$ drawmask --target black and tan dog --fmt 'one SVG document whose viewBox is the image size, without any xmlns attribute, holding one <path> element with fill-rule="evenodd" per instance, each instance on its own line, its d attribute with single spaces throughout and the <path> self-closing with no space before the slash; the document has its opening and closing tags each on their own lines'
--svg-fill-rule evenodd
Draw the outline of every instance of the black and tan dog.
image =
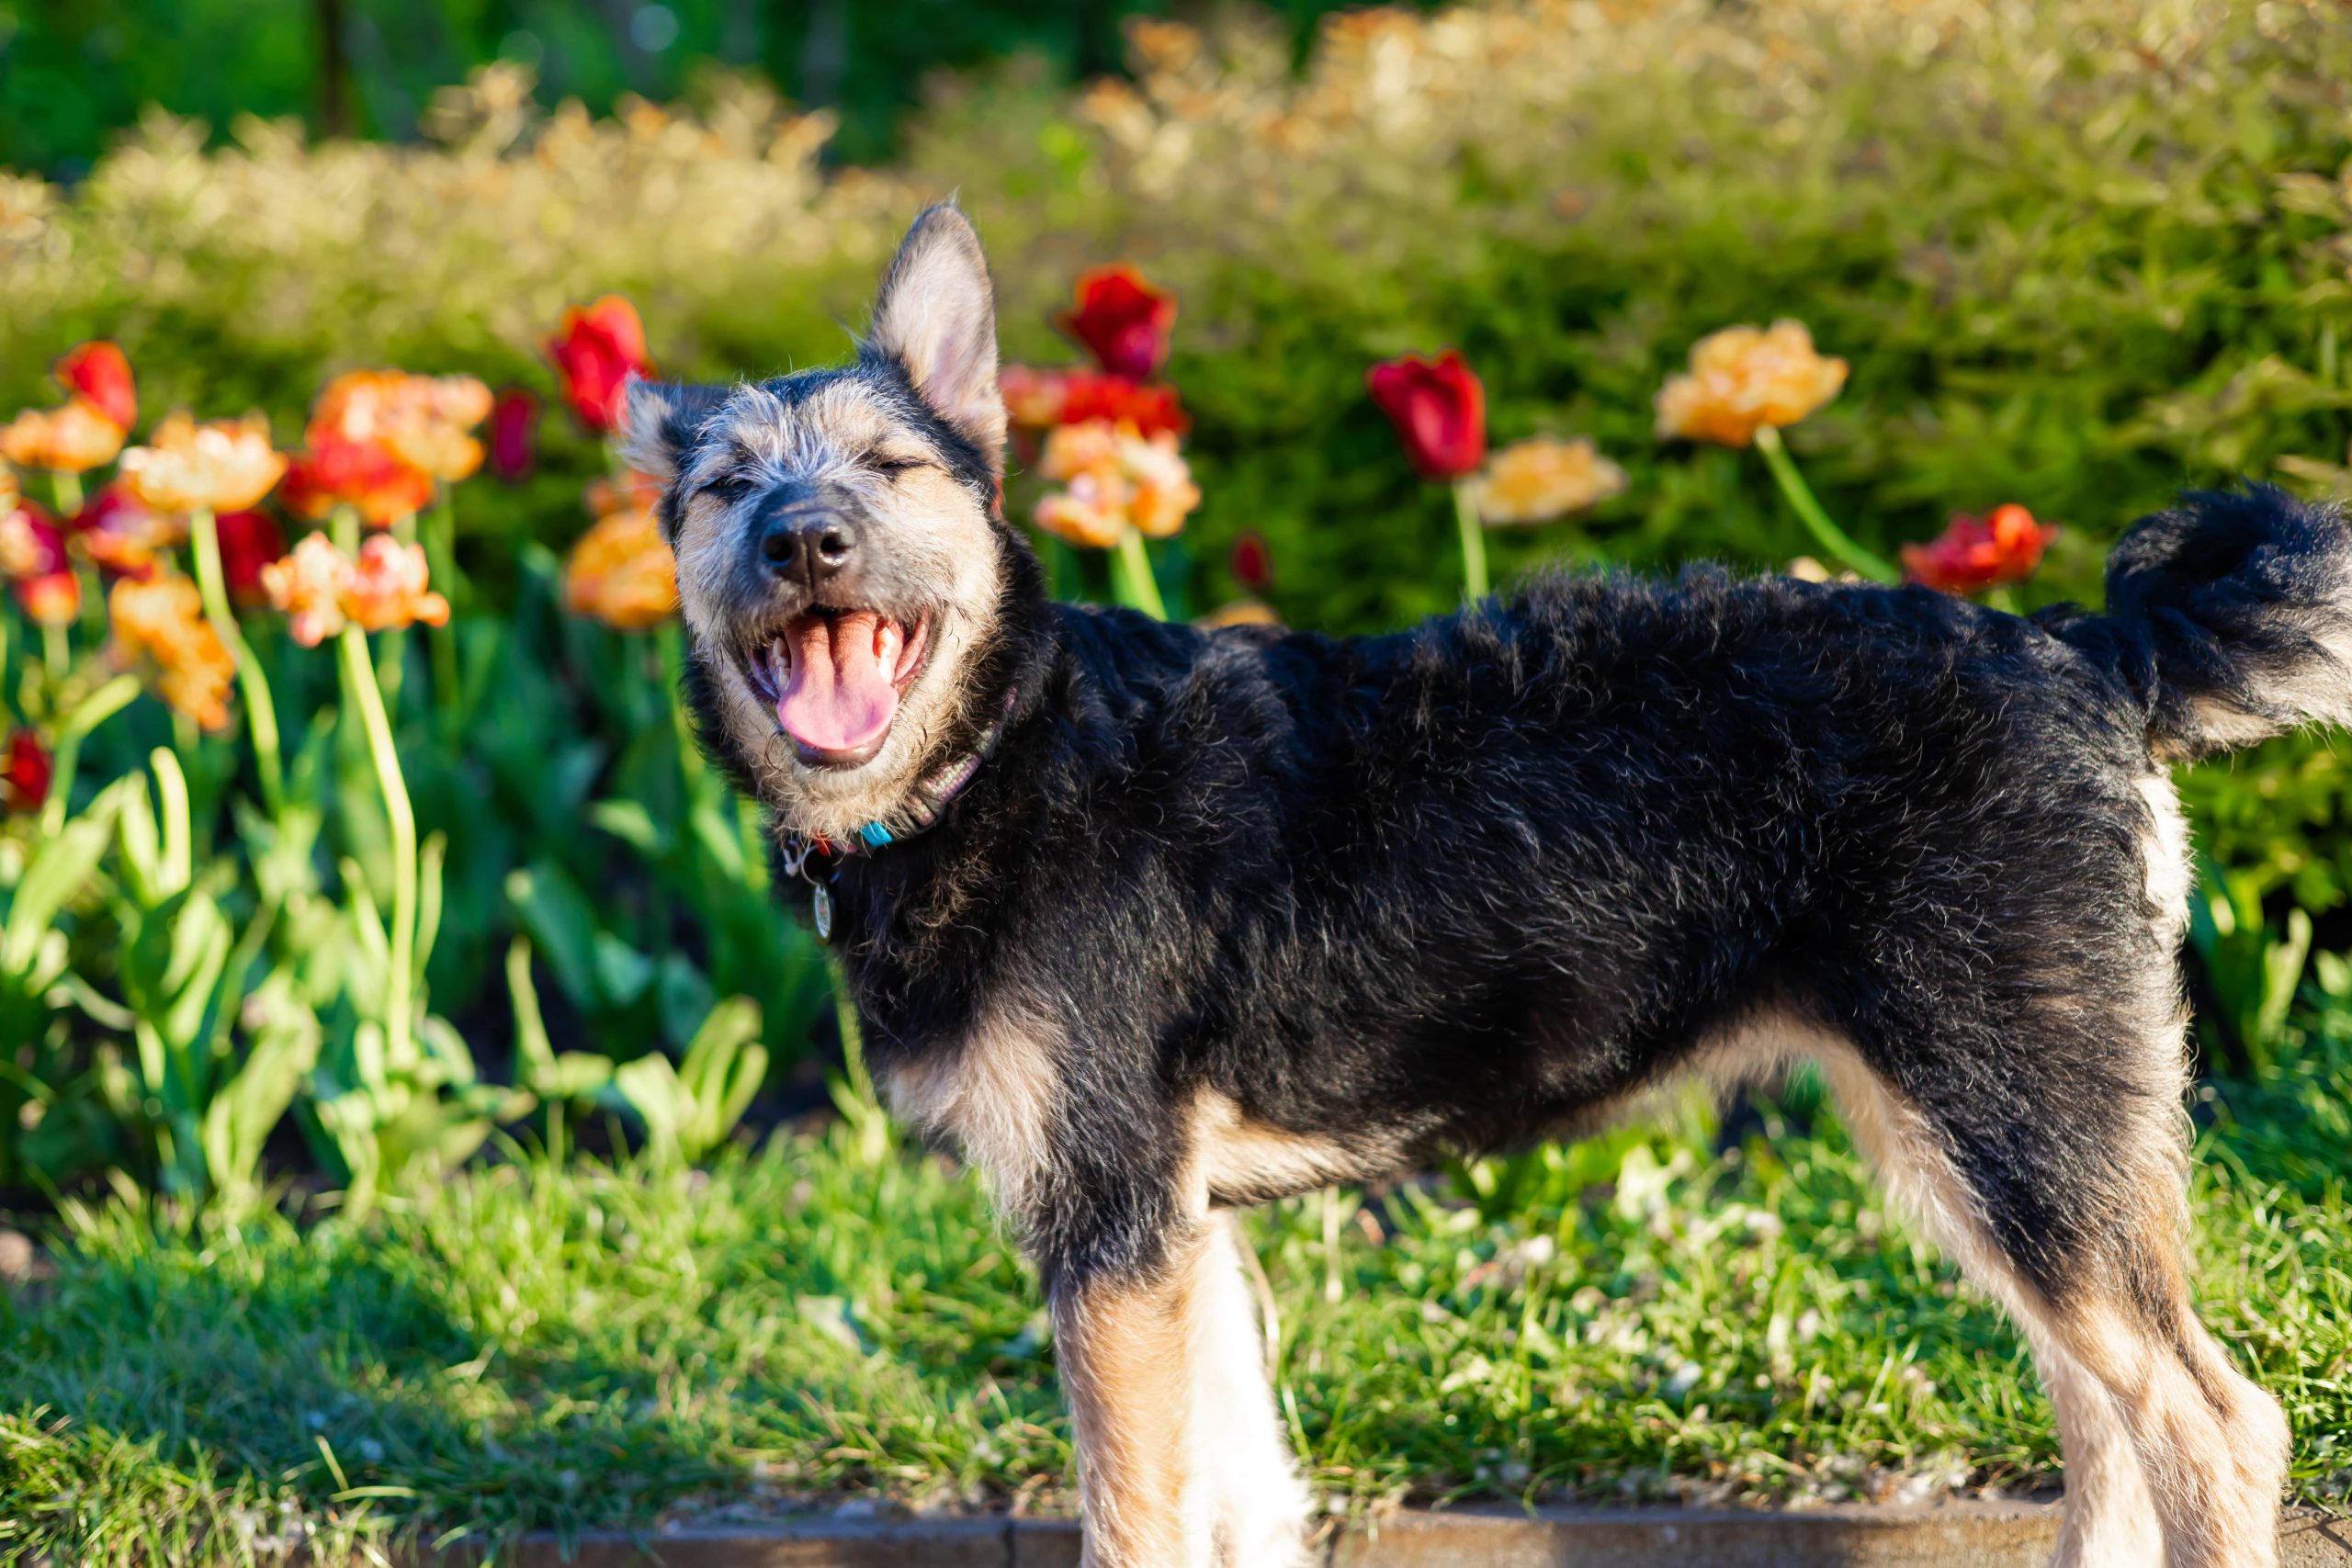
<svg viewBox="0 0 2352 1568">
<path fill-rule="evenodd" d="M 2069 1473 L 2064 1564 L 2269 1564 L 2289 1436 L 2280 1412 L 2199 1325 L 2184 1275 L 2184 1004 L 2176 962 L 2190 873 L 2167 762 L 2352 712 L 2352 533 L 2274 491 L 2200 497 L 2137 526 L 2114 553 L 2106 612 L 2009 616 L 1928 592 L 1687 573 L 1675 582 L 1555 577 L 1399 635 L 1351 640 L 1260 627 L 1209 632 L 1047 601 L 1032 550 L 998 506 L 1004 430 L 989 276 L 970 225 L 934 208 L 907 235 L 854 364 L 727 389 L 634 388 L 632 459 L 662 479 L 692 650 L 690 692 L 710 750 L 775 816 L 783 863 L 847 961 L 876 1070 L 903 1114 L 953 1137 L 985 1173 L 1044 1276 L 1077 1428 L 1090 1561 L 1102 1565 L 1284 1564 L 1299 1559 L 1307 1500 L 1270 1401 L 1229 1214 L 1236 1207 L 1593 1123 L 1675 1073 L 1737 1078 L 1814 1059 L 1890 1184 L 2024 1330 L 2056 1404 Z"/>
</svg>

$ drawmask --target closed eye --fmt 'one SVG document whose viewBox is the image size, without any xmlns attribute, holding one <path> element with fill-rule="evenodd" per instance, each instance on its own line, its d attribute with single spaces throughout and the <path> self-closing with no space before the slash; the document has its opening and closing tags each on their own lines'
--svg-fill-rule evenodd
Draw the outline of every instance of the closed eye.
<svg viewBox="0 0 2352 1568">
<path fill-rule="evenodd" d="M 873 452 L 865 455 L 862 460 L 864 466 L 888 478 L 894 478 L 914 469 L 932 467 L 930 462 L 923 458 L 884 453 Z"/>
<path fill-rule="evenodd" d="M 750 493 L 754 487 L 754 482 L 750 477 L 739 474 L 729 474 L 716 479 L 701 486 L 701 493 L 729 504 L 739 501 Z"/>
</svg>

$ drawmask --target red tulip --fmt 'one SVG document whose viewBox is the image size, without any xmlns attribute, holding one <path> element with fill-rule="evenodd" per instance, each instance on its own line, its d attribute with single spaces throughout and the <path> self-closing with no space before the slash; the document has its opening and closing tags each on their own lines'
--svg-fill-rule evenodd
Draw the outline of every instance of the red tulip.
<svg viewBox="0 0 2352 1568">
<path fill-rule="evenodd" d="M 1264 592 L 1272 584 L 1271 553 L 1264 539 L 1253 533 L 1245 533 L 1236 540 L 1229 556 L 1229 570 L 1237 583 L 1247 592 L 1254 593 Z"/>
<path fill-rule="evenodd" d="M 1058 316 L 1057 324 L 1093 353 L 1103 371 L 1138 382 L 1149 378 L 1166 360 L 1177 309 L 1174 295 L 1151 287 L 1130 263 L 1087 270 L 1078 280 L 1076 308 Z"/>
<path fill-rule="evenodd" d="M 500 391 L 493 403 L 488 423 L 490 467 L 498 479 L 508 483 L 517 482 L 530 472 L 536 462 L 539 406 L 538 400 L 527 390 L 510 387 Z"/>
<path fill-rule="evenodd" d="M 2057 529 L 2054 525 L 2041 525 L 2024 505 L 2010 503 L 1996 507 L 1985 519 L 1954 513 L 1943 535 L 1928 544 L 1906 544 L 1900 548 L 1905 574 L 1913 581 L 1951 594 L 1969 594 L 2020 581 L 2032 574 Z"/>
<path fill-rule="evenodd" d="M 1432 361 L 1412 355 L 1374 366 L 1366 376 L 1371 397 L 1394 423 L 1412 466 L 1424 479 L 1447 482 L 1477 472 L 1487 453 L 1483 389 L 1457 352 L 1449 348 Z"/>
<path fill-rule="evenodd" d="M 1014 429 L 1035 433 L 1058 425 L 1102 421 L 1131 424 L 1146 438 L 1164 431 L 1182 435 L 1190 425 L 1175 389 L 1163 383 L 1140 383 L 1120 376 L 1082 369 L 1038 368 L 1014 365 L 1003 367 L 1000 385 Z"/>
<path fill-rule="evenodd" d="M 390 446 L 377 440 L 356 440 L 314 426 L 308 449 L 295 456 L 287 471 L 278 495 L 281 502 L 300 516 L 314 521 L 325 520 L 339 505 L 351 505 L 369 526 L 384 528 L 422 510 L 432 502 L 435 482 L 432 475 L 405 462 Z"/>
<path fill-rule="evenodd" d="M 126 355 L 119 345 L 109 341 L 96 340 L 82 344 L 59 360 L 54 368 L 55 378 L 67 391 L 85 401 L 115 425 L 127 433 L 136 421 L 137 404 L 134 378 Z"/>
<path fill-rule="evenodd" d="M 652 367 L 647 355 L 643 325 L 634 307 L 623 297 L 608 294 L 586 308 L 573 307 L 566 310 L 560 332 L 547 342 L 547 351 L 560 371 L 564 397 L 583 424 L 594 434 L 604 434 L 618 430 L 623 413 L 622 394 L 628 374 L 651 375 Z"/>
<path fill-rule="evenodd" d="M 0 753 L 0 800 L 10 811 L 27 813 L 39 810 L 47 801 L 54 778 L 54 758 L 31 730 L 19 728 L 10 736 L 4 753 Z"/>
<path fill-rule="evenodd" d="M 276 522 L 266 513 L 250 510 L 220 514 L 215 522 L 224 583 L 231 599 L 240 607 L 257 607 L 269 602 L 263 579 L 264 569 L 287 554 L 284 536 Z"/>
</svg>

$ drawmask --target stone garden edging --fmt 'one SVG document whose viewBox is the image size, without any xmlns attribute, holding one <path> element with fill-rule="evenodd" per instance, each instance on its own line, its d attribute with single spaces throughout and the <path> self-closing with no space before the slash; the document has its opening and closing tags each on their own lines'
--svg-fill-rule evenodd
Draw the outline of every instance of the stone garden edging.
<svg viewBox="0 0 2352 1568">
<path fill-rule="evenodd" d="M 2056 1539 L 2061 1513 L 2055 1504 L 1956 1502 L 1922 1506 L 1834 1506 L 1791 1511 L 1654 1508 L 1544 1508 L 1530 1512 L 1487 1507 L 1393 1513 L 1343 1533 L 1317 1556 L 1329 1568 L 2044 1568 Z M 875 1520 L 820 1517 L 763 1526 L 685 1528 L 639 1535 L 603 1531 L 573 1538 L 568 1557 L 552 1536 L 527 1537 L 500 1559 L 514 1568 L 1077 1568 L 1080 1535 L 1073 1520 L 966 1518 Z M 2281 1528 L 2282 1568 L 2352 1568 L 2352 1519 L 2298 1511 Z"/>
</svg>

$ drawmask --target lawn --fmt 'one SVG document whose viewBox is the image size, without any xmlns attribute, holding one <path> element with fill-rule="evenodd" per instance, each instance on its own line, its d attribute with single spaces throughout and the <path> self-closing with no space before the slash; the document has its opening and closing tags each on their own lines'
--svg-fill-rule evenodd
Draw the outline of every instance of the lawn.
<svg viewBox="0 0 2352 1568">
<path fill-rule="evenodd" d="M 984 1194 L 951 1164 L 854 1117 L 727 1152 L 702 1171 L 643 1159 L 622 1167 L 519 1150 L 357 1224 L 265 1215 L 239 1228 L 189 1228 L 128 1207 L 70 1213 L 51 1259 L 0 1309 L 0 1556 L 31 1546 L 66 1561 L 248 1562 L 302 1534 L 322 1543 L 747 1517 L 865 1499 L 923 1509 L 1069 1509 L 1069 1440 L 1034 1279 L 986 1218 Z M 2053 1426 L 2021 1346 L 1994 1310 L 1884 1209 L 1831 1119 L 1804 1115 L 1802 1086 L 1733 1147 L 1689 1104 L 1657 1126 L 1467 1168 L 1383 1193 L 1291 1201 L 1257 1217 L 1252 1231 L 1279 1313 L 1281 1399 L 1295 1441 L 1332 1505 L 1470 1497 L 1787 1501 L 2049 1489 L 2056 1481 Z M 2352 1260 L 2344 1246 L 2343 1048 L 2331 1029 L 2306 1052 L 2307 1082 L 2205 1093 L 2195 1205 L 2205 1317 L 2285 1402 L 2298 1432 L 2294 1483 L 2307 1502 L 2352 1504 Z"/>
</svg>

